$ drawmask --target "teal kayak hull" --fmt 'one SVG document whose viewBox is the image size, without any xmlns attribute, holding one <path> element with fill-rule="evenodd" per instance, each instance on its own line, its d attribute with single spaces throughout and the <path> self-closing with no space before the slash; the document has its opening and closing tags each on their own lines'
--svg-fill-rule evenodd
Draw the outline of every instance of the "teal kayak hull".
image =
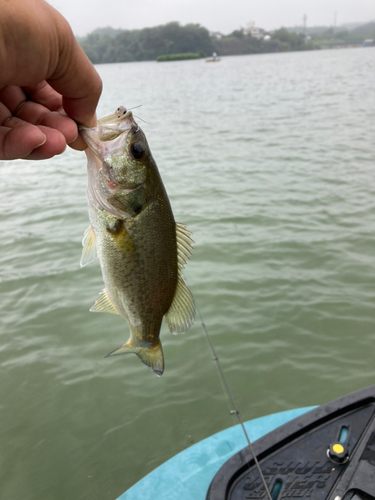
<svg viewBox="0 0 375 500">
<path fill-rule="evenodd" d="M 157 468 L 146 476 L 118 498 L 118 500 L 205 500 L 212 479 L 223 464 L 236 453 L 248 445 L 240 425 L 236 425 L 211 436 L 199 442 L 178 454 Z M 245 427 L 251 441 L 253 442 L 280 426 L 316 407 L 309 407 L 286 411 L 251 420 L 245 423 Z"/>
</svg>

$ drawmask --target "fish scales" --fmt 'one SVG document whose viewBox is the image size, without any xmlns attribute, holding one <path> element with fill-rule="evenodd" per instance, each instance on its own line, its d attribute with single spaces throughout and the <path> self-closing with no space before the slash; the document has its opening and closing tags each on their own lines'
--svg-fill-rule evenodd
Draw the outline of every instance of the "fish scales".
<svg viewBox="0 0 375 500">
<path fill-rule="evenodd" d="M 195 313 L 194 299 L 182 279 L 181 272 L 192 249 L 190 235 L 183 225 L 176 224 L 167 194 L 143 132 L 135 122 L 131 113 L 121 106 L 113 115 L 106 115 L 94 129 L 81 128 L 82 136 L 88 144 L 88 201 L 91 226 L 85 233 L 81 266 L 94 259 L 94 246 L 102 269 L 105 288 L 91 310 L 95 312 L 109 312 L 121 315 L 129 323 L 130 337 L 127 343 L 112 351 L 109 355 L 133 352 L 159 376 L 164 372 L 164 359 L 160 339 L 160 329 L 164 315 L 171 333 L 184 333 L 194 321 Z"/>
<path fill-rule="evenodd" d="M 163 317 L 171 304 L 176 286 L 178 276 L 176 242 L 172 235 L 175 230 L 175 224 L 170 212 L 160 203 L 152 203 L 137 216 L 137 220 L 129 219 L 122 220 L 113 215 L 110 219 L 102 210 L 92 207 L 90 217 L 92 224 L 96 227 L 98 256 L 102 267 L 104 282 L 112 301 L 120 315 L 129 320 L 134 327 L 142 323 L 142 334 L 146 329 L 150 332 L 158 331 Z M 146 223 L 149 227 L 147 233 L 143 230 Z M 118 221 L 121 221 L 121 227 L 118 227 Z"/>
</svg>

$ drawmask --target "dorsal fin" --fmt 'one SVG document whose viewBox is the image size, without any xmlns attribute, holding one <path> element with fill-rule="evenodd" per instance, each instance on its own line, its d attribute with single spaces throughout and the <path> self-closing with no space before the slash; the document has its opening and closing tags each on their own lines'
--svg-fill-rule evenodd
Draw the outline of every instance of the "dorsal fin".
<svg viewBox="0 0 375 500">
<path fill-rule="evenodd" d="M 186 229 L 186 225 L 180 223 L 176 223 L 176 234 L 177 244 L 178 262 L 179 274 L 181 274 L 183 268 L 184 268 L 192 253 L 193 248 L 192 245 L 195 242 L 190 238 L 191 232 Z"/>
<path fill-rule="evenodd" d="M 96 256 L 96 240 L 94 231 L 91 225 L 86 229 L 82 242 L 82 246 L 83 246 L 81 259 L 80 262 L 80 266 L 83 267 L 95 260 Z"/>
<path fill-rule="evenodd" d="M 105 312 L 115 314 L 119 314 L 118 312 L 112 303 L 110 299 L 106 290 L 107 289 L 103 289 L 103 291 L 101 292 L 99 297 L 94 304 L 90 309 L 91 312 Z"/>
<path fill-rule="evenodd" d="M 181 333 L 185 333 L 190 327 L 193 324 L 196 313 L 195 303 L 192 295 L 181 276 L 179 276 L 175 294 L 172 303 L 165 316 L 168 327 L 171 333 L 176 334 Z"/>
<path fill-rule="evenodd" d="M 190 238 L 191 232 L 186 229 L 186 225 L 176 222 L 177 257 L 178 255 L 178 273 L 179 273 L 177 285 L 172 303 L 165 316 L 167 324 L 171 333 L 176 334 L 186 332 L 194 322 L 196 311 L 194 299 L 190 291 L 182 278 L 182 270 L 188 261 L 193 249 L 192 244 L 195 242 Z"/>
</svg>

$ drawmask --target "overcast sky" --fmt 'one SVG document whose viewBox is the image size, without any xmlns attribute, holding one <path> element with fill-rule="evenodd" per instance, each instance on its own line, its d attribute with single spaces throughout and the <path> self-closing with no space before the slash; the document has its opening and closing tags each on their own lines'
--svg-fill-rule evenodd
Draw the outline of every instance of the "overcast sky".
<svg viewBox="0 0 375 500">
<path fill-rule="evenodd" d="M 129 29 L 137 29 L 154 26 L 172 21 L 178 21 L 182 24 L 191 23 L 198 23 L 212 31 L 219 31 L 225 35 L 249 22 L 254 22 L 256 26 L 269 30 L 278 28 L 282 26 L 294 26 L 303 24 L 303 17 L 306 13 L 308 26 L 323 25 L 329 26 L 333 25 L 336 14 L 337 25 L 350 22 L 367 22 L 375 20 L 375 0 L 220 0 L 216 1 L 210 0 L 48 0 L 51 4 L 65 16 L 71 25 L 75 34 L 82 37 L 98 27 L 110 26 L 114 28 Z"/>
</svg>

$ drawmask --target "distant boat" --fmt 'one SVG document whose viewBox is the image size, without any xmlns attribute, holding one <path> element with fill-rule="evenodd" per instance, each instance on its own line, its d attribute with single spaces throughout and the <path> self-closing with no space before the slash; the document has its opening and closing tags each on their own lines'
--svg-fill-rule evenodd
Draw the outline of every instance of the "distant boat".
<svg viewBox="0 0 375 500">
<path fill-rule="evenodd" d="M 206 59 L 206 62 L 219 62 L 220 60 L 220 58 L 218 57 L 216 52 L 213 52 L 211 58 Z"/>
</svg>

